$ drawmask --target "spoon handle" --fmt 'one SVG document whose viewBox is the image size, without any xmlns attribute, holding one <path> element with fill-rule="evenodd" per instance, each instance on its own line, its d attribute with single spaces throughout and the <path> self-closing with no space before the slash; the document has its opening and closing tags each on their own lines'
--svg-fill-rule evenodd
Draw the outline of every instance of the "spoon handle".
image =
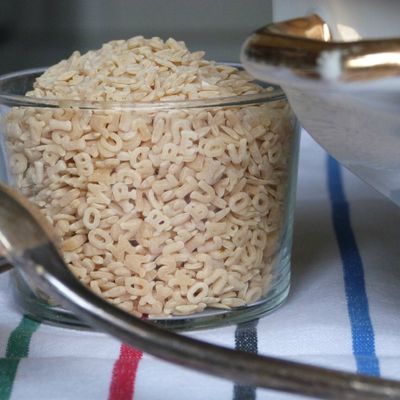
<svg viewBox="0 0 400 400">
<path fill-rule="evenodd" d="M 1 256 L 0 257 L 0 274 L 9 270 L 13 267 L 8 261 L 7 259 Z"/>
</svg>

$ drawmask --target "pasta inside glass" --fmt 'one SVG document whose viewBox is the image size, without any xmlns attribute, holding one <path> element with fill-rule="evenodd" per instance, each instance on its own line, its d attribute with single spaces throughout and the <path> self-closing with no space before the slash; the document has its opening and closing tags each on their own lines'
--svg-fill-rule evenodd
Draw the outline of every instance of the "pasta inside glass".
<svg viewBox="0 0 400 400">
<path fill-rule="evenodd" d="M 53 226 L 60 240 L 60 247 L 67 265 L 81 282 L 116 306 L 140 317 L 147 317 L 167 326 L 178 329 L 211 326 L 248 320 L 275 309 L 286 298 L 289 288 L 293 206 L 297 169 L 298 135 L 296 121 L 282 92 L 277 88 L 257 94 L 201 100 L 143 103 L 84 102 L 56 99 L 39 99 L 23 96 L 41 71 L 28 71 L 0 78 L 1 140 L 7 174 L 4 178 L 38 206 Z M 15 296 L 25 313 L 37 318 L 64 323 L 79 324 L 71 315 L 16 275 Z"/>
</svg>

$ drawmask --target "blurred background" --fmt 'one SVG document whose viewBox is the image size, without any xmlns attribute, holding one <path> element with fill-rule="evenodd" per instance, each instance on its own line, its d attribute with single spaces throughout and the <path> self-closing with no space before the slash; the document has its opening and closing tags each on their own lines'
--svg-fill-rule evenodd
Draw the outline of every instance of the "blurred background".
<svg viewBox="0 0 400 400">
<path fill-rule="evenodd" d="M 241 45 L 250 32 L 272 20 L 271 0 L 67 0 L 1 0 L 0 25 L 0 74 L 26 68 L 51 65 L 68 56 L 76 49 L 82 52 L 100 47 L 103 42 L 116 39 L 124 39 L 137 35 L 142 35 L 146 37 L 159 36 L 164 39 L 171 37 L 185 41 L 191 51 L 205 50 L 207 59 L 237 62 Z"/>
</svg>

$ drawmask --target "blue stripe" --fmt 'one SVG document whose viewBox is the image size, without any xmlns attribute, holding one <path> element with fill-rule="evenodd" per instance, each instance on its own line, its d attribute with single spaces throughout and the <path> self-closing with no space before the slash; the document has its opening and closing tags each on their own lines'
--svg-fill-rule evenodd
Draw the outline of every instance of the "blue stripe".
<svg viewBox="0 0 400 400">
<path fill-rule="evenodd" d="M 349 317 L 351 325 L 352 340 L 353 352 L 355 357 L 358 373 L 376 376 L 380 376 L 380 372 L 379 361 L 375 352 L 375 341 L 374 332 L 370 316 L 368 301 L 365 285 L 364 273 L 362 261 L 351 225 L 349 205 L 346 199 L 343 187 L 341 168 L 333 158 L 328 157 L 327 163 L 328 177 L 328 186 L 332 210 L 333 225 L 338 244 L 343 266 L 344 281 Z"/>
<path fill-rule="evenodd" d="M 257 329 L 258 319 L 245 323 L 238 324 L 235 333 L 235 349 L 243 351 L 250 353 L 257 354 L 258 350 L 258 340 Z M 245 385 L 241 385 L 235 384 L 233 394 L 233 400 L 256 400 L 256 388 L 251 386 Z"/>
</svg>

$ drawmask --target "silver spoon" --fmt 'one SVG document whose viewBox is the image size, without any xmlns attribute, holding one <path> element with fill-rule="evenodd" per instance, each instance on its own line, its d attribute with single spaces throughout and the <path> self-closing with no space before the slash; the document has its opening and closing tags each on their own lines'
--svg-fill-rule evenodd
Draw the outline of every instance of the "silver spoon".
<svg viewBox="0 0 400 400">
<path fill-rule="evenodd" d="M 59 302 L 96 330 L 103 331 L 126 343 L 167 361 L 205 373 L 232 380 L 237 383 L 327 399 L 339 399 L 343 400 L 356 399 L 364 400 L 393 399 L 400 399 L 400 382 L 331 370 L 259 355 L 232 350 L 197 340 L 171 332 L 150 322 L 139 319 L 113 306 L 94 294 L 80 283 L 67 268 L 57 248 L 54 234 L 44 218 L 37 209 L 18 193 L 0 183 L 0 252 L 16 267 L 26 280 Z M 7 269 L 3 267 L 0 271 Z"/>
<path fill-rule="evenodd" d="M 0 274 L 9 270 L 13 267 L 12 266 L 7 260 L 5 257 L 1 257 L 0 255 Z"/>
</svg>

